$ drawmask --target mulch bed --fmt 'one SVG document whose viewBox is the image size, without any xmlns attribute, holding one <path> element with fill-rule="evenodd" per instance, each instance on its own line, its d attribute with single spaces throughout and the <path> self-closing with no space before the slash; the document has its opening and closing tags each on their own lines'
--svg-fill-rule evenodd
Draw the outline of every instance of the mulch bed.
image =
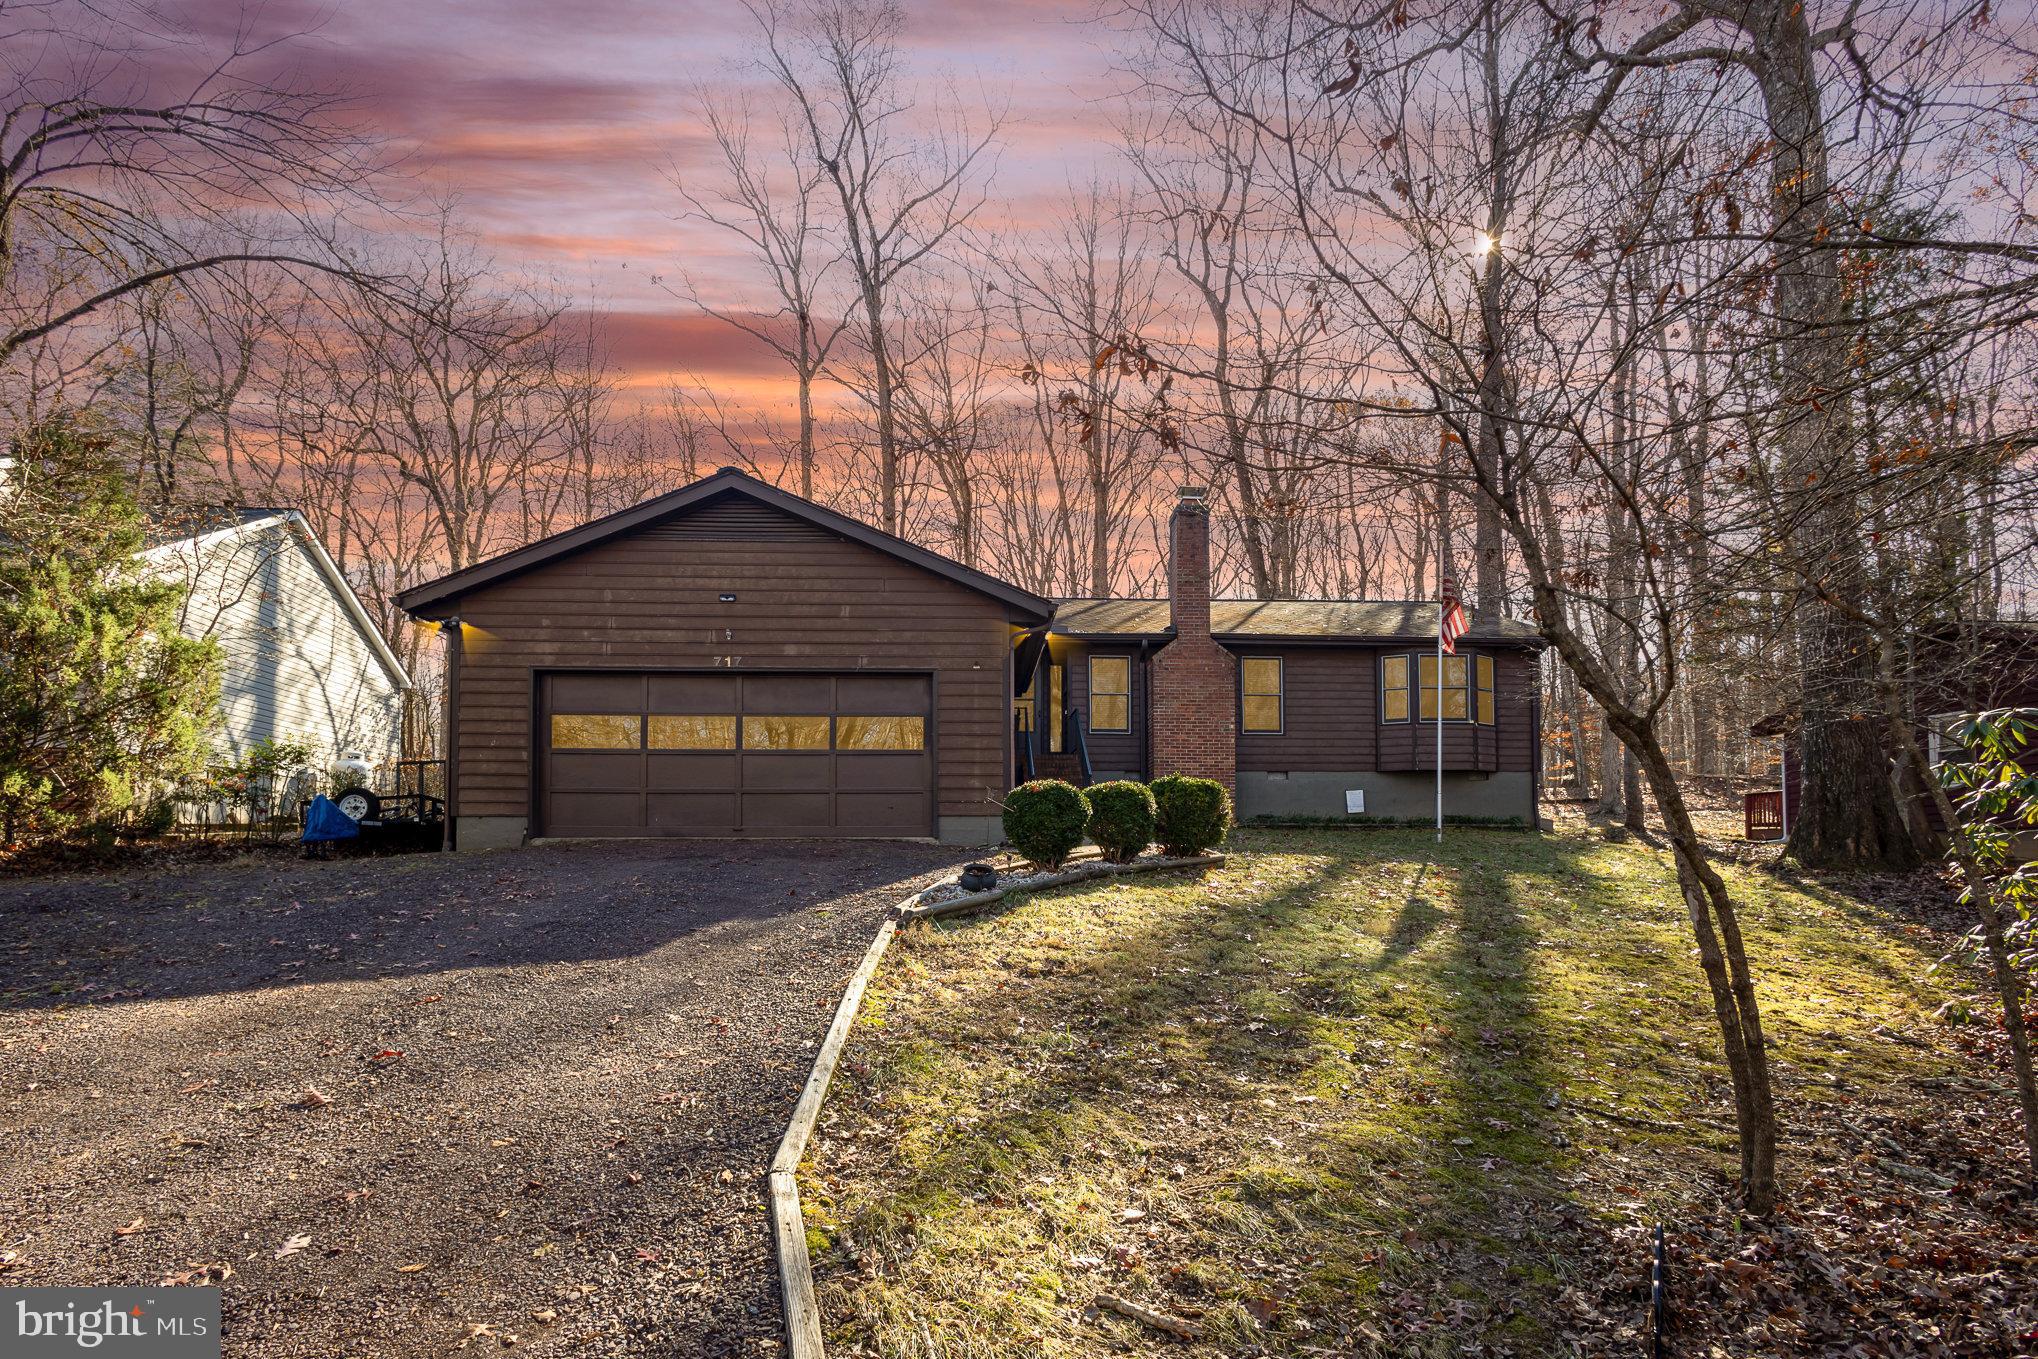
<svg viewBox="0 0 2038 1359">
<path fill-rule="evenodd" d="M 504 854 L 309 863 L 266 855 L 175 871 L 11 878 L 0 885 L 0 1271 L 4 1285 L 223 1283 L 228 1355 L 388 1357 L 516 1348 L 543 1354 L 771 1355 L 782 1334 L 764 1202 L 764 1171 L 844 980 L 886 908 L 957 857 L 931 844 L 563 845 Z"/>
</svg>

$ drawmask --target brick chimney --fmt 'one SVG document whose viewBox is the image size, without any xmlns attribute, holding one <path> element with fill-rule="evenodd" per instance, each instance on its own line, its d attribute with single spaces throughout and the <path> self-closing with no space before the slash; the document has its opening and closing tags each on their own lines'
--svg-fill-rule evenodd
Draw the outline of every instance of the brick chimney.
<svg viewBox="0 0 2038 1359">
<path fill-rule="evenodd" d="M 1183 487 L 1171 518 L 1168 571 L 1173 639 L 1155 655 L 1152 671 L 1152 746 L 1154 775 L 1179 774 L 1216 779 L 1235 792 L 1236 769 L 1237 669 L 1235 658 L 1216 643 L 1211 636 L 1209 518 L 1205 487 Z"/>
</svg>

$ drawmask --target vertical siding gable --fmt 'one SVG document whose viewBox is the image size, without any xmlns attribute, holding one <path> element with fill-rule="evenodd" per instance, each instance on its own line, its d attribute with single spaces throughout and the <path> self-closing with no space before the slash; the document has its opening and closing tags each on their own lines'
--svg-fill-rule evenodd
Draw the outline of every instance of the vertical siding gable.
<svg viewBox="0 0 2038 1359">
<path fill-rule="evenodd" d="M 188 636 L 213 638 L 221 656 L 221 727 L 215 743 L 224 754 L 239 755 L 263 739 L 302 740 L 325 756 L 358 750 L 372 760 L 394 759 L 400 752 L 402 694 L 372 644 L 364 636 L 306 544 L 286 523 L 277 523 L 173 547 L 155 557 L 161 568 L 187 585 L 179 626 Z"/>
</svg>

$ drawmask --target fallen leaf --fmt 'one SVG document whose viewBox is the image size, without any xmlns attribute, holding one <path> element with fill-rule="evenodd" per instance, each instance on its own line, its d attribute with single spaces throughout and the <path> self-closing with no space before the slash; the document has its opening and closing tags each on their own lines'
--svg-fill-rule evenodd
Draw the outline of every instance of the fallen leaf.
<svg viewBox="0 0 2038 1359">
<path fill-rule="evenodd" d="M 193 1285 L 214 1285 L 223 1283 L 234 1275 L 235 1271 L 229 1263 L 219 1263 L 187 1262 L 187 1269 L 166 1274 L 159 1282 L 158 1287 L 167 1287 Z"/>
<path fill-rule="evenodd" d="M 146 1224 L 144 1218 L 138 1217 L 127 1225 L 115 1229 L 113 1234 L 117 1239 L 135 1235 L 144 1230 Z"/>
<path fill-rule="evenodd" d="M 305 1249 L 311 1245 L 311 1236 L 300 1234 L 288 1237 L 275 1253 L 275 1258 L 281 1259 L 295 1254 Z"/>
<path fill-rule="evenodd" d="M 375 1053 L 368 1059 L 372 1062 L 385 1062 L 400 1058 L 404 1055 L 402 1050 L 391 1049 L 385 1048 Z"/>
<path fill-rule="evenodd" d="M 308 1108 L 317 1108 L 331 1104 L 330 1098 L 314 1086 L 306 1085 L 299 1101 L 299 1107 Z"/>
<path fill-rule="evenodd" d="M 421 1262 L 417 1263 L 408 1264 L 397 1267 L 397 1272 L 402 1273 L 414 1273 L 422 1271 L 428 1267 L 426 1263 Z"/>
</svg>

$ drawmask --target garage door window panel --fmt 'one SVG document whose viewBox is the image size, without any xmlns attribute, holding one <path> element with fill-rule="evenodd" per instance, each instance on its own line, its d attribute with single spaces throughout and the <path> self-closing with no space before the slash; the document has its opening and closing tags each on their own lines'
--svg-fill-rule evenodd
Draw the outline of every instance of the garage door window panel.
<svg viewBox="0 0 2038 1359">
<path fill-rule="evenodd" d="M 918 716 L 844 716 L 836 718 L 836 746 L 841 751 L 920 751 L 925 749 L 925 720 Z"/>
<path fill-rule="evenodd" d="M 830 719 L 826 716 L 798 715 L 746 715 L 742 719 L 742 743 L 745 750 L 784 751 L 826 751 L 830 742 Z"/>
<path fill-rule="evenodd" d="M 735 715 L 652 714 L 648 720 L 649 748 L 656 750 L 734 750 L 737 744 L 737 719 Z"/>
<path fill-rule="evenodd" d="M 576 714 L 555 713 L 551 719 L 551 743 L 554 750 L 636 750 L 642 745 L 642 719 L 636 714 Z"/>
</svg>

